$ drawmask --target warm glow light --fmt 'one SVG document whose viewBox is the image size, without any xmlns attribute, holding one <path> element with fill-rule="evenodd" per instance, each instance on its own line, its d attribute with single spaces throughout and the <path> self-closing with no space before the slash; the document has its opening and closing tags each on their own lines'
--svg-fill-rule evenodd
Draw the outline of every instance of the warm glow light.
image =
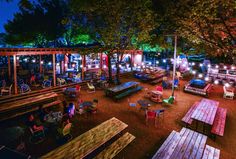
<svg viewBox="0 0 236 159">
<path fill-rule="evenodd" d="M 144 65 L 143 61 L 142 64 L 143 65 Z"/>
<path fill-rule="evenodd" d="M 196 70 L 195 72 L 193 69 L 192 74 L 196 74 Z"/>
<path fill-rule="evenodd" d="M 227 69 L 227 66 L 224 66 L 224 69 Z"/>
<path fill-rule="evenodd" d="M 216 84 L 219 84 L 219 82 L 220 81 L 216 80 L 215 79 L 214 84 L 218 85 Z"/>
<path fill-rule="evenodd" d="M 67 65 L 68 64 L 64 64 L 65 68 Z"/>
<path fill-rule="evenodd" d="M 227 87 L 229 87 L 231 85 L 228 83 L 223 84 Z"/>
<path fill-rule="evenodd" d="M 24 60 L 26 63 L 28 61 L 26 57 Z"/>
<path fill-rule="evenodd" d="M 196 63 L 192 62 L 192 66 L 196 65 L 194 64 Z"/>
<path fill-rule="evenodd" d="M 201 74 L 199 74 L 198 77 L 201 78 L 204 76 Z"/>
<path fill-rule="evenodd" d="M 31 61 L 34 63 L 37 61 L 34 59 Z"/>
<path fill-rule="evenodd" d="M 205 81 L 209 81 L 209 77 L 205 77 Z"/>
<path fill-rule="evenodd" d="M 61 64 L 58 63 L 55 65 L 59 66 Z"/>
<path fill-rule="evenodd" d="M 19 60 L 19 57 L 17 55 L 16 59 Z"/>
<path fill-rule="evenodd" d="M 233 66 L 231 66 L 231 69 L 235 69 L 235 67 Z"/>
<path fill-rule="evenodd" d="M 45 62 L 43 61 L 39 62 L 42 64 Z"/>
<path fill-rule="evenodd" d="M 104 65 L 103 64 L 103 68 L 106 68 L 108 66 Z"/>
<path fill-rule="evenodd" d="M 134 67 L 138 66 L 136 65 L 138 64 L 134 64 Z"/>
<path fill-rule="evenodd" d="M 53 63 L 49 62 L 48 65 L 51 65 Z"/>
<path fill-rule="evenodd" d="M 75 64 L 72 64 L 73 69 L 75 66 Z"/>
<path fill-rule="evenodd" d="M 198 65 L 201 67 L 204 65 L 202 63 Z"/>
<path fill-rule="evenodd" d="M 208 64 L 208 68 L 212 67 L 210 66 L 212 65 Z"/>
<path fill-rule="evenodd" d="M 218 64 L 217 66 L 216 64 L 215 68 L 219 68 Z"/>
<path fill-rule="evenodd" d="M 163 63 L 166 63 L 166 61 L 167 60 L 163 59 Z"/>
<path fill-rule="evenodd" d="M 188 66 L 187 70 L 189 71 L 190 69 Z"/>
<path fill-rule="evenodd" d="M 82 66 L 84 65 L 80 65 L 80 68 L 84 67 Z"/>
<path fill-rule="evenodd" d="M 159 64 L 159 61 L 156 61 L 156 64 Z"/>
</svg>

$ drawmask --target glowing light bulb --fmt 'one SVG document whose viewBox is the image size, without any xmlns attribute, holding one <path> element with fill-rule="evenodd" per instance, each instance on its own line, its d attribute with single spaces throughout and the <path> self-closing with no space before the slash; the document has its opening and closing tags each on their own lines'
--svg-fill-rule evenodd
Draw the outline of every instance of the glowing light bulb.
<svg viewBox="0 0 236 159">
<path fill-rule="evenodd" d="M 216 80 L 215 79 L 214 84 L 218 85 L 216 84 L 219 84 L 219 82 L 220 81 Z"/>
<path fill-rule="evenodd" d="M 201 74 L 199 74 L 198 77 L 201 78 L 204 76 Z"/>
</svg>

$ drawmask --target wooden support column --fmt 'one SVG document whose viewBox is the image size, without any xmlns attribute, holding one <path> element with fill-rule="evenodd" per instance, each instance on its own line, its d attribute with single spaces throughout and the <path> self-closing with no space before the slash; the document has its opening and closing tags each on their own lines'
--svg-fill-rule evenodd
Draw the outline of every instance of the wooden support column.
<svg viewBox="0 0 236 159">
<path fill-rule="evenodd" d="M 81 55 L 82 57 L 82 80 L 84 80 L 84 74 L 86 67 L 86 55 Z"/>
<path fill-rule="evenodd" d="M 100 68 L 102 71 L 103 67 L 103 55 L 102 57 L 103 53 L 100 53 Z"/>
<path fill-rule="evenodd" d="M 17 73 L 16 60 L 16 55 L 13 55 L 13 62 L 14 76 L 14 93 L 17 94 L 18 94 L 17 89 Z"/>
<path fill-rule="evenodd" d="M 8 80 L 12 79 L 11 78 L 11 67 L 10 56 L 8 56 Z"/>
<path fill-rule="evenodd" d="M 39 71 L 41 75 L 42 73 L 42 62 L 41 64 L 42 58 L 40 54 L 39 56 Z"/>
<path fill-rule="evenodd" d="M 56 65 L 55 58 L 55 54 L 51 55 L 53 56 L 53 64 L 52 62 L 53 66 L 53 85 L 55 88 L 56 84 Z"/>
</svg>

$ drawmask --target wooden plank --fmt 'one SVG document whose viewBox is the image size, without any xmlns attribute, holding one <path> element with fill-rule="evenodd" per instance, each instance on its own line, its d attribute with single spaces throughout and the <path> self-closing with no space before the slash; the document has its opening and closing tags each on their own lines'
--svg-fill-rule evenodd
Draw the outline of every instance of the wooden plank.
<svg viewBox="0 0 236 159">
<path fill-rule="evenodd" d="M 198 134 L 197 132 L 194 132 L 193 136 L 190 141 L 188 147 L 187 147 L 185 152 L 183 156 L 183 158 L 189 158 L 189 156 L 191 156 L 193 151 L 196 146 L 197 145 L 195 145 L 197 140 Z"/>
<path fill-rule="evenodd" d="M 206 145 L 203 155 L 202 159 L 219 159 L 220 155 L 220 150 L 215 148 L 208 145 Z"/>
<path fill-rule="evenodd" d="M 225 125 L 226 119 L 227 109 L 223 108 L 218 108 L 216 115 L 216 117 L 213 124 L 211 131 L 214 134 L 221 136 L 223 136 L 224 132 Z"/>
<path fill-rule="evenodd" d="M 0 112 L 3 112 L 8 111 L 13 109 L 17 109 L 23 106 L 31 105 L 37 103 L 53 98 L 57 97 L 58 95 L 58 94 L 51 92 L 53 93 L 49 93 L 33 97 L 29 98 L 23 99 L 20 101 L 14 101 L 9 103 L 3 104 L 0 106 Z"/>
<path fill-rule="evenodd" d="M 118 118 L 113 117 L 92 129 L 88 131 L 77 137 L 68 143 L 59 147 L 43 156 L 40 158 L 51 158 L 55 159 L 68 158 L 78 158 L 78 159 L 82 158 L 86 156 L 108 141 L 113 137 L 115 136 L 125 129 L 128 125 L 117 119 Z"/>
<path fill-rule="evenodd" d="M 185 149 L 188 144 L 188 143 L 191 138 L 193 134 L 193 131 L 189 129 L 186 129 L 183 135 L 182 135 L 180 140 L 177 146 L 176 147 L 176 148 L 172 154 L 171 157 L 171 158 L 175 159 L 173 158 L 178 158 L 179 155 L 180 157 L 183 152 L 184 154 Z"/>
<path fill-rule="evenodd" d="M 199 146 L 197 151 L 196 158 L 197 159 L 201 159 L 204 149 L 207 139 L 207 136 L 205 135 L 203 135 L 199 133 L 200 136 L 202 136 Z"/>
<path fill-rule="evenodd" d="M 182 119 L 182 121 L 188 124 L 191 124 L 193 120 L 192 121 L 191 116 L 199 103 L 200 102 L 195 102 L 191 107 L 186 114 Z"/>
<path fill-rule="evenodd" d="M 171 141 L 177 141 L 181 138 L 180 137 L 179 133 L 173 130 L 170 135 L 169 135 L 165 141 L 158 150 L 152 158 L 153 159 L 158 159 L 163 157 L 164 155 L 165 157 L 165 153 L 166 149 L 168 149 L 173 142 Z M 172 150 L 174 150 L 174 147 L 172 147 Z M 171 153 L 170 150 L 169 153 Z"/>
<path fill-rule="evenodd" d="M 130 143 L 135 139 L 135 138 L 136 137 L 131 134 L 127 132 L 123 136 L 118 139 L 108 147 L 105 149 L 95 157 L 95 159 L 99 159 L 103 158 L 108 159 L 112 159 L 114 157 L 123 149 Z"/>
<path fill-rule="evenodd" d="M 62 103 L 62 101 L 61 100 L 57 100 L 55 101 L 54 101 L 50 103 L 45 104 L 41 107 L 44 108 L 56 105 Z"/>
</svg>

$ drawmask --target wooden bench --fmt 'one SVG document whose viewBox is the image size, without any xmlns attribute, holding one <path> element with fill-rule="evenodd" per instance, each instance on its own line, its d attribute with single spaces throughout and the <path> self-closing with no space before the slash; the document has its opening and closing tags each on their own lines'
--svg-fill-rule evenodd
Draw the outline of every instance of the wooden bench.
<svg viewBox="0 0 236 159">
<path fill-rule="evenodd" d="M 130 89 L 124 92 L 119 94 L 114 97 L 116 100 L 120 99 L 131 94 L 141 90 L 144 88 L 140 86 L 137 86 L 137 87 Z"/>
<path fill-rule="evenodd" d="M 218 107 L 215 117 L 214 121 L 212 126 L 211 133 L 219 136 L 223 136 L 224 132 L 225 125 L 226 119 L 227 109 L 219 107 Z"/>
<path fill-rule="evenodd" d="M 212 147 L 208 145 L 206 145 L 202 158 L 203 159 L 219 159 L 220 157 L 220 150 L 216 148 Z"/>
<path fill-rule="evenodd" d="M 112 159 L 114 157 L 123 149 L 130 143 L 135 139 L 135 138 L 136 137 L 131 134 L 127 132 L 128 133 L 126 133 L 121 137 L 114 142 L 100 153 L 95 157 L 95 159 L 99 159 L 103 158 L 108 159 Z"/>
<path fill-rule="evenodd" d="M 193 121 L 193 119 L 191 117 L 194 111 L 199 103 L 200 102 L 195 102 L 191 107 L 186 114 L 182 119 L 183 122 L 187 124 L 185 125 L 191 125 Z"/>
<path fill-rule="evenodd" d="M 43 105 L 42 108 L 45 108 L 49 107 L 60 104 L 61 103 L 63 102 L 61 100 L 57 100 L 52 102 L 51 102 Z"/>
</svg>

